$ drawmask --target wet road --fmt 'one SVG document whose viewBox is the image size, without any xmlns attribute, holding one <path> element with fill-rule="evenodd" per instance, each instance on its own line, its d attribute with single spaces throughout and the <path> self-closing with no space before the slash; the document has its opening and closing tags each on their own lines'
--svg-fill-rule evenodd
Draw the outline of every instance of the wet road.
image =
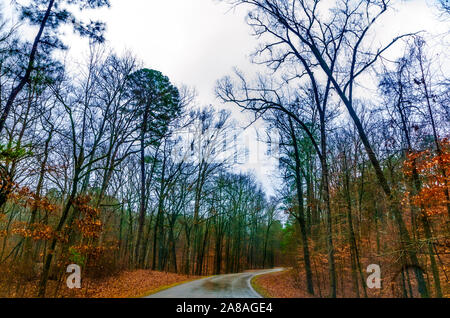
<svg viewBox="0 0 450 318">
<path fill-rule="evenodd" d="M 250 281 L 254 276 L 284 270 L 280 268 L 275 269 L 254 271 L 234 274 L 219 275 L 198 280 L 179 285 L 163 291 L 151 295 L 146 298 L 262 298 L 251 286 Z"/>
</svg>

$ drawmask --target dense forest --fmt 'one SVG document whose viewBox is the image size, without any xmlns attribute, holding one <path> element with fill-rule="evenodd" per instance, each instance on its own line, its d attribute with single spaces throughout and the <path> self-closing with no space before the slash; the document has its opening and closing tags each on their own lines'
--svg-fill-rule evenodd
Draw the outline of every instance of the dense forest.
<svg viewBox="0 0 450 318">
<path fill-rule="evenodd" d="M 37 297 L 55 297 L 64 284 L 67 264 L 80 264 L 85 276 L 95 278 L 111 276 L 125 270 L 146 269 L 200 276 L 279 266 L 289 267 L 293 285 L 314 297 L 449 297 L 450 210 L 449 187 L 450 177 L 449 104 L 450 98 L 448 65 L 442 65 L 429 45 L 427 32 L 402 34 L 378 45 L 373 40 L 375 27 L 396 1 L 380 0 L 293 1 L 287 0 L 224 0 L 231 7 L 248 11 L 247 22 L 260 44 L 251 58 L 266 73 L 249 74 L 239 71 L 216 81 L 216 98 L 225 108 L 198 106 L 195 89 L 174 84 L 160 71 L 147 68 L 132 52 L 118 54 L 105 43 L 105 24 L 100 21 L 85 22 L 82 12 L 110 6 L 109 0 L 34 0 L 13 3 L 21 24 L 12 24 L 13 19 L 4 13 L 0 19 L 0 297 L 23 296 L 29 283 L 35 284 Z M 241 110 L 267 127 L 267 144 L 276 145 L 270 155 L 278 159 L 277 177 L 282 183 L 269 198 L 257 177 L 236 169 L 237 158 L 246 157 L 235 145 L 237 124 L 228 108 Z M 68 48 L 61 34 L 63 27 L 90 41 L 87 55 L 75 63 L 60 57 Z M 384 289 L 368 289 L 366 268 L 371 264 L 381 265 Z M 436 1 L 437 19 L 450 19 L 447 1 Z M 34 36 L 28 41 L 22 35 L 25 27 Z"/>
</svg>

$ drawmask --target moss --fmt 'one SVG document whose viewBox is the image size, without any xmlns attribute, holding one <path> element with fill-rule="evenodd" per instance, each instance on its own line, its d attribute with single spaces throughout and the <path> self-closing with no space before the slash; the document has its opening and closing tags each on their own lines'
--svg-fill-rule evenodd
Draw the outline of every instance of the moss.
<svg viewBox="0 0 450 318">
<path fill-rule="evenodd" d="M 155 289 L 150 290 L 137 296 L 130 298 L 141 298 L 149 296 L 168 289 L 180 285 L 190 282 L 200 279 L 202 279 L 211 276 L 205 276 L 207 277 L 194 278 L 183 281 L 177 282 L 169 285 L 161 286 Z"/>
<path fill-rule="evenodd" d="M 288 268 L 282 269 L 284 270 L 274 272 L 266 273 L 257 275 L 252 278 L 250 282 L 254 290 L 258 293 L 264 298 L 273 298 L 275 297 L 271 295 L 268 290 L 267 290 L 263 287 L 257 282 L 257 278 L 270 275 L 278 274 L 289 271 L 290 269 Z"/>
<path fill-rule="evenodd" d="M 262 275 L 257 275 L 252 278 L 250 282 L 254 290 L 264 298 L 272 298 L 272 297 L 268 292 L 268 291 L 264 289 L 261 285 L 258 284 L 257 279 L 257 278 Z"/>
</svg>

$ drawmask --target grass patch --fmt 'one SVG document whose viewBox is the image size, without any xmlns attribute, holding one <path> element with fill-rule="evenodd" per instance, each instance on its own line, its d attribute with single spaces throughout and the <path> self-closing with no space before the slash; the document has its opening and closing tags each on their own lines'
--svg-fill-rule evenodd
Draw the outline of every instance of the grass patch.
<svg viewBox="0 0 450 318">
<path fill-rule="evenodd" d="M 257 275 L 252 278 L 250 282 L 253 289 L 264 298 L 272 298 L 272 297 L 268 292 L 268 291 L 258 284 L 257 279 L 259 276 L 263 276 L 261 275 Z"/>
<path fill-rule="evenodd" d="M 179 282 L 174 283 L 169 285 L 161 286 L 155 289 L 153 289 L 142 294 L 138 296 L 132 297 L 130 298 L 141 298 L 149 296 L 157 293 L 171 288 L 180 285 L 194 281 L 206 278 L 215 276 L 216 275 L 213 275 L 209 276 L 203 276 L 194 278 Z"/>
<path fill-rule="evenodd" d="M 288 271 L 290 269 L 283 269 L 282 271 L 274 272 L 267 273 L 254 276 L 250 281 L 250 283 L 253 289 L 264 298 L 274 298 L 267 289 L 265 289 L 262 285 L 258 283 L 257 279 L 262 277 L 271 275 L 278 274 Z"/>
<path fill-rule="evenodd" d="M 130 298 L 141 298 L 149 296 L 168 289 L 183 284 L 194 281 L 200 279 L 199 278 L 195 278 L 175 283 L 169 285 L 161 286 L 143 293 L 137 296 Z M 204 277 L 200 278 L 201 279 Z"/>
</svg>

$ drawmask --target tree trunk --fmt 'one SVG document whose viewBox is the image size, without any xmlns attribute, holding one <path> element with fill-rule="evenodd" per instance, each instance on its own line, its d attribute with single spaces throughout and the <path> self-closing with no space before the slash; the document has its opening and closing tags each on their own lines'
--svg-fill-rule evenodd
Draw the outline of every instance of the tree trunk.
<svg viewBox="0 0 450 318">
<path fill-rule="evenodd" d="M 301 165 L 299 153 L 297 140 L 291 118 L 289 118 L 290 127 L 295 156 L 295 167 L 296 183 L 298 203 L 298 208 L 297 219 L 299 223 L 301 231 L 303 246 L 303 250 L 305 266 L 306 273 L 307 289 L 308 293 L 314 295 L 314 292 L 310 259 L 309 247 L 308 246 L 308 241 L 304 216 L 303 197 L 303 192 L 302 181 L 300 171 L 300 165 Z"/>
</svg>

